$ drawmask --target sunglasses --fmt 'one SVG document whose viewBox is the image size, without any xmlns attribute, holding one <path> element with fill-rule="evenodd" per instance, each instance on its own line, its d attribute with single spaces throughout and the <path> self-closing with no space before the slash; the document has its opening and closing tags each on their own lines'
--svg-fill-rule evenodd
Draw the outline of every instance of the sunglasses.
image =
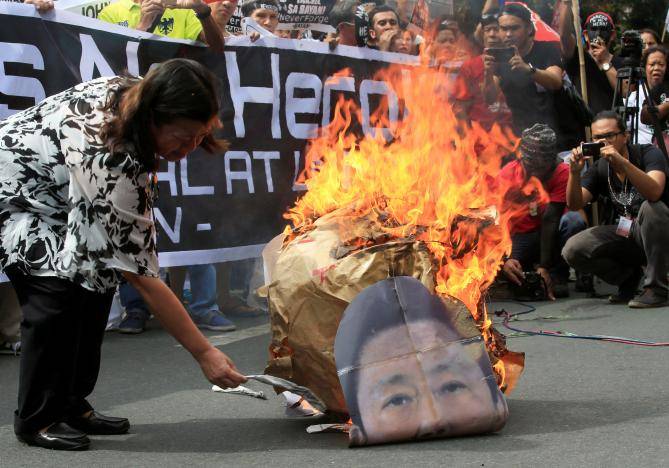
<svg viewBox="0 0 669 468">
<path fill-rule="evenodd" d="M 499 13 L 487 13 L 481 15 L 480 23 L 483 24 L 494 22 L 498 22 L 500 15 Z"/>
</svg>

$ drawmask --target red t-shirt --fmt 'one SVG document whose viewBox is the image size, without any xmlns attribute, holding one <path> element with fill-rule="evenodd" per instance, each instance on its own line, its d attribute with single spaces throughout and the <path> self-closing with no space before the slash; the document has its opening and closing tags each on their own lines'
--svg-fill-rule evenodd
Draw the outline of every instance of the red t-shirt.
<svg viewBox="0 0 669 468">
<path fill-rule="evenodd" d="M 567 183 L 569 176 L 569 166 L 565 163 L 559 163 L 548 182 L 543 183 L 544 188 L 549 198 L 549 202 L 562 203 L 566 203 L 566 195 Z M 512 222 L 511 233 L 523 233 L 534 232 L 540 229 L 542 218 L 547 204 L 538 204 L 534 202 L 529 202 L 527 206 L 527 210 L 526 214 L 520 216 Z M 511 182 L 514 186 L 521 187 L 524 182 L 525 173 L 520 161 L 516 160 L 509 163 L 500 171 L 499 177 Z"/>
<path fill-rule="evenodd" d="M 461 68 L 458 76 L 455 97 L 459 101 L 467 101 L 470 103 L 469 108 L 469 118 L 473 121 L 480 123 L 482 127 L 489 130 L 495 122 L 502 126 L 511 126 L 512 118 L 511 112 L 507 105 L 503 95 L 500 93 L 496 102 L 490 105 L 486 103 L 483 92 L 481 88 L 484 80 L 484 65 L 482 56 L 478 56 L 465 61 Z"/>
</svg>

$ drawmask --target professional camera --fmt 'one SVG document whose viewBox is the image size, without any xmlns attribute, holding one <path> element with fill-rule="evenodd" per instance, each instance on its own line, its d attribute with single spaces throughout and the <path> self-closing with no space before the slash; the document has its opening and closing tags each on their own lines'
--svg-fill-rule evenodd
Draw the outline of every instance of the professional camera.
<svg viewBox="0 0 669 468">
<path fill-rule="evenodd" d="M 514 288 L 514 296 L 516 300 L 523 301 L 542 301 L 547 299 L 547 292 L 546 285 L 540 274 L 535 271 L 524 272 L 524 279 L 521 285 L 516 285 Z"/>
<path fill-rule="evenodd" d="M 643 42 L 639 32 L 635 30 L 624 31 L 621 37 L 621 47 L 619 55 L 623 60 L 624 67 L 631 67 L 636 68 L 640 68 L 643 48 Z"/>
</svg>

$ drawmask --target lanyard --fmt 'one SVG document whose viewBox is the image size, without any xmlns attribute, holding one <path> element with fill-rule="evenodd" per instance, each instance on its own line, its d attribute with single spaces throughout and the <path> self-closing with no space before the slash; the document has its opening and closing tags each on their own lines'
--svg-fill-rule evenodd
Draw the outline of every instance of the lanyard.
<svg viewBox="0 0 669 468">
<path fill-rule="evenodd" d="M 613 200 L 623 207 L 625 217 L 630 217 L 630 210 L 633 203 L 637 198 L 638 194 L 635 188 L 629 184 L 629 178 L 625 177 L 623 185 L 623 190 L 617 193 L 613 189 L 611 181 L 611 166 L 608 164 L 608 177 L 607 177 L 610 193 Z"/>
</svg>

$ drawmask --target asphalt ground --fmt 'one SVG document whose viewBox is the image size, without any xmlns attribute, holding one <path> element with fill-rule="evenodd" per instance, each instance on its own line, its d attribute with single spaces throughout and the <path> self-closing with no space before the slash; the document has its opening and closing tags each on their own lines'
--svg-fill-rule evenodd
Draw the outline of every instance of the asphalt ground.
<svg viewBox="0 0 669 468">
<path fill-rule="evenodd" d="M 260 384 L 252 382 L 247 385 L 271 395 L 268 401 L 241 396 L 214 393 L 187 352 L 152 320 L 149 331 L 137 336 L 108 333 L 105 339 L 101 375 L 91 402 L 103 413 L 131 418 L 131 433 L 121 436 L 94 436 L 90 451 L 73 454 L 26 447 L 15 440 L 12 425 L 18 374 L 18 358 L 0 355 L 0 467 L 38 466 L 265 466 L 280 467 L 345 466 L 571 466 L 669 466 L 669 348 L 648 348 L 582 340 L 509 334 L 508 348 L 526 353 L 526 369 L 516 389 L 508 398 L 510 414 L 506 427 L 498 434 L 350 449 L 343 434 L 307 434 L 305 428 L 314 421 L 286 419 L 281 399 Z M 517 317 L 513 325 L 520 328 L 560 330 L 583 334 L 605 334 L 669 342 L 669 308 L 634 310 L 576 294 L 570 299 L 538 304 L 535 312 Z M 258 373 L 264 369 L 269 341 L 267 316 L 234 317 L 239 330 L 227 333 L 208 332 L 209 339 L 231 356 L 244 373 Z M 522 306 L 504 303 L 493 306 L 515 312 L 523 310 Z M 600 284 L 599 292 L 611 291 Z"/>
</svg>

